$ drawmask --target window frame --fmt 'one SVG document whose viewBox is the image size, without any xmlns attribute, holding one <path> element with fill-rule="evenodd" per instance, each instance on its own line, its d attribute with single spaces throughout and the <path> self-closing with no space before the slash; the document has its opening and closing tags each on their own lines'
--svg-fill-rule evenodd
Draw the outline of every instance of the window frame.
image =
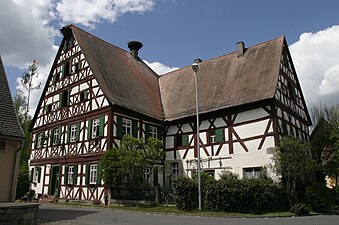
<svg viewBox="0 0 339 225">
<path fill-rule="evenodd" d="M 97 179 L 98 173 L 97 168 L 98 170 L 98 164 L 90 164 L 89 173 L 89 184 L 97 184 Z"/>
<path fill-rule="evenodd" d="M 43 136 L 41 131 L 39 134 L 38 132 L 36 139 L 37 137 L 37 141 L 36 148 L 41 148 L 43 146 L 42 143 L 43 138 L 41 137 Z"/>
<path fill-rule="evenodd" d="M 76 142 L 77 140 L 77 124 L 74 124 L 70 125 L 70 136 L 69 141 L 72 142 Z"/>
<path fill-rule="evenodd" d="M 151 173 L 152 175 L 151 170 L 150 168 L 144 168 L 143 175 L 144 180 L 146 183 L 150 183 L 151 181 Z"/>
<path fill-rule="evenodd" d="M 70 185 L 74 185 L 74 166 L 72 165 L 70 166 L 68 166 L 67 177 L 67 184 Z"/>
<path fill-rule="evenodd" d="M 208 132 L 209 142 L 210 144 L 214 144 L 217 143 L 216 138 L 216 134 L 215 130 L 212 130 Z"/>
<path fill-rule="evenodd" d="M 100 118 L 94 118 L 92 121 L 91 134 L 91 138 L 94 139 L 98 137 L 99 137 L 100 123 Z"/>
<path fill-rule="evenodd" d="M 189 134 L 178 134 L 176 137 L 176 144 L 178 148 L 186 147 L 189 146 L 190 142 L 189 144 Z"/>
<path fill-rule="evenodd" d="M 132 135 L 132 120 L 125 118 L 123 118 L 122 121 L 122 136 L 128 135 Z"/>
<path fill-rule="evenodd" d="M 150 125 L 149 128 L 149 136 L 153 138 L 158 138 L 158 128 L 155 126 Z"/>
<path fill-rule="evenodd" d="M 261 167 L 250 167 L 246 168 L 243 168 L 243 178 L 246 179 L 255 179 L 259 177 L 261 172 Z M 252 174 L 249 174 L 250 173 Z"/>
<path fill-rule="evenodd" d="M 172 178 L 174 179 L 178 177 L 180 173 L 179 163 L 178 162 L 175 162 L 171 163 Z"/>
<path fill-rule="evenodd" d="M 52 134 L 53 132 L 52 137 L 52 143 L 50 144 L 54 145 L 58 145 L 59 143 L 59 136 L 60 136 L 59 132 L 59 128 L 54 128 Z"/>
</svg>

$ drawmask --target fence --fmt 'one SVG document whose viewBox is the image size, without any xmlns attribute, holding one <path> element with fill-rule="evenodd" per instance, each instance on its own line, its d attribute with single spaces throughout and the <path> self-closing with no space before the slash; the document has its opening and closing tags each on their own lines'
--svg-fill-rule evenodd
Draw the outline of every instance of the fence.
<svg viewBox="0 0 339 225">
<path fill-rule="evenodd" d="M 143 188 L 132 188 L 122 187 L 120 188 L 111 190 L 111 197 L 112 199 L 123 200 L 135 200 L 142 201 L 159 202 L 160 204 L 173 205 L 175 204 L 174 193 L 173 188 L 171 187 L 159 187 L 153 188 L 155 187 Z M 157 192 L 159 196 L 155 196 Z"/>
</svg>

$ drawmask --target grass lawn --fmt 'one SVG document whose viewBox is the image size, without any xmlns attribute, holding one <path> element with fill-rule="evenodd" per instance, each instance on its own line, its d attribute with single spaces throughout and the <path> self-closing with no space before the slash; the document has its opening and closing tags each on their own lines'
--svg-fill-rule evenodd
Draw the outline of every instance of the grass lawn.
<svg viewBox="0 0 339 225">
<path fill-rule="evenodd" d="M 114 205 L 109 207 L 111 208 L 134 211 L 151 213 L 170 214 L 187 215 L 206 216 L 227 217 L 283 217 L 294 216 L 295 214 L 288 212 L 267 213 L 263 214 L 248 214 L 236 213 L 224 212 L 202 211 L 195 210 L 191 211 L 187 211 L 179 210 L 173 206 L 143 206 L 137 205 L 139 206 L 131 205 L 126 205 L 122 206 Z"/>
</svg>

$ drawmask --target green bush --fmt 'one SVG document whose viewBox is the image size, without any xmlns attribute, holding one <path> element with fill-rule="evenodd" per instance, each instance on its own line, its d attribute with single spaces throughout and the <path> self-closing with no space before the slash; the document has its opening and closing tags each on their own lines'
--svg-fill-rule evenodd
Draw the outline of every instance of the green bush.
<svg viewBox="0 0 339 225">
<path fill-rule="evenodd" d="M 178 177 L 174 183 L 174 193 L 176 205 L 177 208 L 183 210 L 192 210 L 197 208 L 198 204 L 198 188 L 196 182 L 189 178 L 182 177 Z"/>
<path fill-rule="evenodd" d="M 229 173 L 222 175 L 220 180 L 216 181 L 203 175 L 201 180 L 202 186 L 202 198 L 203 208 L 208 210 L 217 211 L 237 212 L 246 213 L 258 213 L 279 211 L 283 211 L 288 209 L 287 195 L 285 189 L 279 184 L 270 179 L 247 179 L 241 180 L 233 174 Z M 191 210 L 197 208 L 198 202 L 197 187 L 197 183 L 195 179 L 192 180 L 188 178 L 179 178 L 175 184 L 175 196 L 177 208 L 187 210 Z"/>
<path fill-rule="evenodd" d="M 297 215 L 306 215 L 310 213 L 310 211 L 308 207 L 303 203 L 300 203 L 296 204 L 289 210 L 293 213 Z"/>
<path fill-rule="evenodd" d="M 305 198 L 305 202 L 309 205 L 310 205 L 311 209 L 315 211 L 316 212 L 325 212 L 330 209 L 333 203 L 333 198 L 330 189 L 326 187 L 326 185 L 322 183 L 318 183 L 313 185 L 306 188 Z"/>
<path fill-rule="evenodd" d="M 339 209 L 339 187 L 336 187 L 332 189 L 333 203 L 334 204 L 333 207 L 335 209 Z"/>
</svg>

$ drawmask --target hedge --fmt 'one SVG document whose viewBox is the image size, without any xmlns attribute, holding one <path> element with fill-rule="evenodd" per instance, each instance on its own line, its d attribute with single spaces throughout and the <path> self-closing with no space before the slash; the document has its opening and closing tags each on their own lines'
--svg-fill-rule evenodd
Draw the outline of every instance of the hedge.
<svg viewBox="0 0 339 225">
<path fill-rule="evenodd" d="M 287 194 L 284 187 L 270 179 L 239 179 L 235 176 L 226 175 L 219 180 L 209 179 L 202 179 L 202 190 L 203 208 L 207 210 L 246 213 L 257 213 L 283 211 L 288 210 L 288 202 Z M 183 178 L 179 178 L 175 183 L 175 193 L 176 205 L 178 209 L 187 210 L 197 209 L 198 202 L 197 183 L 195 179 Z"/>
</svg>

